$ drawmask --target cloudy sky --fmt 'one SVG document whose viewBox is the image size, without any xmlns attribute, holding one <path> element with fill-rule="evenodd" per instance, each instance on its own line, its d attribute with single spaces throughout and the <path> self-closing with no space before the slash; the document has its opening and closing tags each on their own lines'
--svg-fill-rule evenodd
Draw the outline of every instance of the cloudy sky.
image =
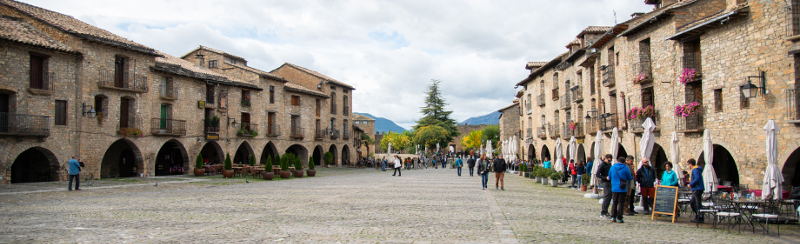
<svg viewBox="0 0 800 244">
<path fill-rule="evenodd" d="M 484 115 L 510 104 L 515 93 L 514 84 L 525 78 L 528 72 L 524 67 L 527 61 L 548 61 L 566 50 L 564 46 L 588 25 L 613 25 L 617 22 L 628 21 L 632 12 L 647 12 L 653 8 L 642 0 L 446 0 L 368 1 L 364 0 L 274 1 L 265 0 L 185 1 L 148 0 L 126 1 L 74 0 L 22 0 L 28 3 L 75 17 L 86 22 L 174 56 L 180 56 L 200 45 L 216 48 L 247 59 L 249 66 L 268 71 L 288 62 L 312 69 L 356 87 L 353 97 L 353 112 L 365 112 L 390 119 L 409 129 L 420 117 L 419 108 L 423 106 L 424 92 L 431 79 L 441 80 L 443 93 L 455 120 L 462 121 L 470 117 Z"/>
</svg>

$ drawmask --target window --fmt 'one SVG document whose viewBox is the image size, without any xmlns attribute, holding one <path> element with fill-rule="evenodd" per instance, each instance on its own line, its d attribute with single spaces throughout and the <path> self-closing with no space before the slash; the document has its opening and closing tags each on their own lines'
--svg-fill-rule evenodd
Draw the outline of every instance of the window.
<svg viewBox="0 0 800 244">
<path fill-rule="evenodd" d="M 690 41 L 683 43 L 683 68 L 685 69 L 680 72 L 682 73 L 691 70 L 695 74 L 689 82 L 696 81 L 702 74 L 702 65 L 701 63 L 702 59 L 700 45 L 700 40 Z"/>
<path fill-rule="evenodd" d="M 301 126 L 301 122 L 300 117 L 299 115 L 291 115 L 291 128 L 292 136 L 300 136 L 302 135 L 302 131 L 300 130 Z"/>
<path fill-rule="evenodd" d="M 162 98 L 175 98 L 174 90 L 173 81 L 172 77 L 162 77 L 161 81 L 160 94 Z"/>
<path fill-rule="evenodd" d="M 55 125 L 67 125 L 67 101 L 61 100 L 56 100 L 55 103 Z"/>
<path fill-rule="evenodd" d="M 115 55 L 115 61 L 114 82 L 114 86 L 119 88 L 123 88 L 125 86 L 124 83 L 128 74 L 127 69 L 128 71 L 128 59 L 125 57 L 117 55 L 116 57 Z"/>
<path fill-rule="evenodd" d="M 108 99 L 106 96 L 102 95 L 96 95 L 95 97 L 94 104 L 94 108 L 97 113 L 96 116 L 100 117 L 101 116 L 105 118 L 107 118 L 108 115 L 107 110 Z"/>
<path fill-rule="evenodd" d="M 343 96 L 343 111 L 342 109 L 343 115 L 349 115 L 349 107 L 348 98 L 347 96 Z M 346 93 L 346 90 L 345 91 Z"/>
<path fill-rule="evenodd" d="M 275 122 L 276 113 L 272 112 L 268 112 L 268 116 L 267 121 L 268 125 L 267 130 L 267 134 L 270 135 L 275 135 L 277 134 L 277 130 Z"/>
<path fill-rule="evenodd" d="M 651 65 L 651 53 L 650 55 L 651 46 L 650 39 L 648 38 L 639 42 L 639 62 L 637 66 L 634 67 L 638 70 L 633 74 L 646 80 L 652 78 Z"/>
<path fill-rule="evenodd" d="M 218 66 L 218 61 L 216 60 L 210 60 L 208 63 L 208 67 L 211 68 L 217 68 Z"/>
<path fill-rule="evenodd" d="M 294 106 L 299 106 L 300 104 L 300 97 L 295 95 L 292 95 L 291 98 L 291 105 Z"/>
<path fill-rule="evenodd" d="M 557 89 L 558 87 L 558 77 L 559 79 L 558 73 L 554 73 L 553 76 L 553 85 L 554 89 Z"/>
<path fill-rule="evenodd" d="M 792 33 L 789 35 L 800 35 L 800 0 L 791 0 L 791 17 L 792 19 L 791 23 L 792 25 L 792 29 L 791 27 Z"/>
<path fill-rule="evenodd" d="M 714 92 L 715 108 L 715 112 L 722 112 L 723 110 L 723 104 L 722 89 L 715 89 Z"/>
<path fill-rule="evenodd" d="M 161 104 L 160 108 L 159 127 L 161 129 L 167 129 L 168 125 L 172 123 L 172 121 L 167 121 L 172 119 L 172 106 L 169 104 Z"/>
<path fill-rule="evenodd" d="M 315 104 L 316 102 L 316 109 L 315 107 L 316 116 L 320 116 L 321 114 L 321 101 L 320 99 L 316 99 Z"/>
<path fill-rule="evenodd" d="M 274 96 L 275 98 L 274 93 L 275 87 L 273 86 L 269 86 L 269 102 L 270 104 L 274 104 Z"/>
<path fill-rule="evenodd" d="M 595 83 L 595 76 L 594 67 L 588 69 L 587 70 L 589 74 L 589 78 L 590 94 L 593 95 L 596 93 L 595 89 L 596 84 Z"/>
<path fill-rule="evenodd" d="M 251 126 L 250 122 L 251 122 L 249 113 L 241 113 L 240 120 L 240 130 L 250 131 L 251 129 L 250 125 Z"/>
<path fill-rule="evenodd" d="M 642 89 L 642 99 L 641 103 L 643 108 L 648 106 L 652 106 L 655 107 L 654 100 L 654 89 L 651 85 L 651 87 L 645 88 Z"/>
<path fill-rule="evenodd" d="M 225 57 L 224 60 L 225 62 L 233 64 L 236 64 L 236 60 L 230 57 Z"/>
<path fill-rule="evenodd" d="M 214 104 L 214 100 L 215 93 L 214 95 L 215 88 L 213 84 L 207 84 L 206 87 L 206 103 L 209 104 Z"/>
<path fill-rule="evenodd" d="M 47 89 L 49 88 L 47 72 L 47 64 L 48 56 L 43 55 L 39 54 L 30 54 L 30 88 L 35 89 Z"/>
<path fill-rule="evenodd" d="M 331 102 L 330 107 L 330 113 L 332 114 L 336 114 L 336 94 L 335 92 L 331 92 L 330 99 Z"/>
<path fill-rule="evenodd" d="M 205 64 L 204 55 L 200 54 L 196 54 L 195 57 L 196 57 L 198 66 L 203 67 L 204 67 Z"/>
<path fill-rule="evenodd" d="M 250 107 L 251 105 L 251 100 L 250 91 L 248 90 L 243 89 L 241 93 L 241 105 L 245 107 Z"/>
</svg>

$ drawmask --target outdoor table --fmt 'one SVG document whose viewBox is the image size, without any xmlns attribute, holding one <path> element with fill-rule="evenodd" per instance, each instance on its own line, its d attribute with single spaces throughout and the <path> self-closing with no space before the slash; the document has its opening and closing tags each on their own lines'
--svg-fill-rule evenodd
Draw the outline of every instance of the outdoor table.
<svg viewBox="0 0 800 244">
<path fill-rule="evenodd" d="M 753 195 L 754 194 L 757 196 L 762 196 L 762 190 L 752 190 L 750 191 Z M 782 191 L 782 198 L 785 199 L 789 199 L 789 197 L 790 195 L 788 191 Z"/>
<path fill-rule="evenodd" d="M 241 173 L 243 168 L 244 167 L 232 167 L 232 170 L 234 170 L 234 176 Z"/>
<path fill-rule="evenodd" d="M 750 200 L 746 198 L 735 199 L 730 201 L 734 207 L 736 211 L 740 213 L 743 217 L 744 221 L 746 225 L 750 225 L 754 231 L 755 227 L 751 216 L 766 203 L 762 200 Z"/>
<path fill-rule="evenodd" d="M 264 168 L 251 168 L 251 172 L 253 173 L 253 178 L 256 178 L 256 176 L 261 174 L 264 170 Z"/>
<path fill-rule="evenodd" d="M 733 192 L 733 188 L 729 186 L 719 185 L 717 187 L 718 191 L 724 191 L 729 193 Z"/>
</svg>

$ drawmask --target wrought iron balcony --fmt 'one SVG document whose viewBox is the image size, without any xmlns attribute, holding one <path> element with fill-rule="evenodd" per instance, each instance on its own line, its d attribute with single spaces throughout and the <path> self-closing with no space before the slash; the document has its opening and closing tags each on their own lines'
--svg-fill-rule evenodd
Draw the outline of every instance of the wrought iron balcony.
<svg viewBox="0 0 800 244">
<path fill-rule="evenodd" d="M 567 121 L 567 122 L 561 125 L 561 131 L 562 129 L 561 138 L 565 140 L 569 140 L 572 135 L 573 137 L 573 132 L 569 127 L 569 123 L 572 121 Z"/>
<path fill-rule="evenodd" d="M 795 89 L 786 89 L 787 109 L 787 120 L 794 123 L 800 123 L 800 93 Z"/>
<path fill-rule="evenodd" d="M 565 92 L 567 93 L 561 97 L 560 102 L 560 108 L 563 109 L 571 108 L 571 105 L 572 101 L 571 96 L 569 92 Z"/>
<path fill-rule="evenodd" d="M 650 60 L 641 60 L 634 65 L 635 72 L 633 73 L 634 77 L 633 78 L 633 82 L 634 84 L 641 83 L 648 83 L 653 81 L 653 77 L 652 73 L 651 62 Z"/>
<path fill-rule="evenodd" d="M 605 132 L 611 130 L 615 127 L 617 127 L 617 114 L 615 113 L 607 113 L 599 115 L 600 130 Z"/>
<path fill-rule="evenodd" d="M 32 94 L 37 95 L 49 95 L 53 93 L 54 87 L 53 83 L 54 83 L 56 75 L 54 72 L 43 72 L 40 78 L 42 80 L 36 80 L 37 78 L 31 77 L 32 81 L 31 79 L 29 90 Z"/>
<path fill-rule="evenodd" d="M 546 139 L 546 126 L 543 125 L 543 126 L 537 128 L 537 136 L 541 139 Z"/>
<path fill-rule="evenodd" d="M 702 107 L 698 107 L 694 115 L 685 117 L 678 117 L 678 131 L 685 132 L 700 132 L 704 129 L 703 122 L 703 112 L 702 114 L 703 109 Z"/>
<path fill-rule="evenodd" d="M 585 130 L 586 134 L 590 134 L 592 135 L 596 134 L 596 133 L 598 129 L 598 119 L 599 118 L 593 117 L 589 119 L 584 121 L 585 125 Z"/>
<path fill-rule="evenodd" d="M 211 119 L 206 119 L 205 121 L 204 119 L 205 132 L 208 133 L 219 133 L 219 121 L 214 121 Z"/>
<path fill-rule="evenodd" d="M 295 126 L 291 128 L 291 132 L 290 137 L 293 139 L 298 139 L 302 140 L 304 137 L 304 129 L 298 126 Z"/>
<path fill-rule="evenodd" d="M 694 52 L 685 52 L 682 61 L 683 70 L 681 70 L 681 77 L 683 77 L 685 73 L 693 73 L 690 77 L 686 78 L 685 83 L 688 83 L 696 81 L 701 80 L 702 76 L 702 68 L 698 53 Z"/>
<path fill-rule="evenodd" d="M 631 132 L 636 133 L 643 133 L 644 131 L 643 123 L 645 122 L 647 117 L 639 116 L 639 117 L 632 119 L 629 120 L 630 128 L 631 128 Z M 651 118 L 656 125 L 659 125 L 659 112 L 656 110 Z M 656 126 L 656 130 L 660 130 L 660 128 Z"/>
<path fill-rule="evenodd" d="M 157 118 L 151 118 L 151 134 L 155 135 L 172 136 L 178 136 L 186 134 L 186 121 L 184 120 L 165 119 Z"/>
<path fill-rule="evenodd" d="M 111 69 L 105 69 L 99 71 L 99 77 L 98 86 L 101 88 L 113 89 L 118 90 L 141 93 L 145 93 L 148 91 L 147 82 L 147 76 L 139 74 L 131 73 L 127 70 L 124 70 L 122 75 L 118 76 L 115 76 L 115 70 Z"/>
<path fill-rule="evenodd" d="M 555 124 L 548 125 L 548 134 L 549 134 L 551 138 L 559 138 L 561 134 L 561 125 L 557 123 Z"/>
<path fill-rule="evenodd" d="M 267 132 L 266 136 L 271 137 L 276 137 L 281 135 L 280 131 L 280 127 L 278 124 L 274 124 L 268 124 L 267 127 Z"/>
<path fill-rule="evenodd" d="M 130 114 L 132 115 L 129 115 L 128 125 L 127 126 L 123 126 L 119 124 L 117 126 L 117 134 L 126 137 L 140 137 L 144 136 L 144 132 L 141 130 L 140 121 L 136 119 L 134 114 Z"/>
<path fill-rule="evenodd" d="M 45 116 L 21 114 L 0 113 L 0 135 L 21 136 L 41 136 L 46 137 L 50 135 L 50 116 Z"/>
<path fill-rule="evenodd" d="M 545 95 L 543 94 L 539 94 L 537 97 L 537 105 L 540 106 L 544 106 L 546 105 L 545 100 Z"/>
<path fill-rule="evenodd" d="M 258 135 L 257 127 L 258 129 L 258 124 L 250 123 L 241 123 L 236 126 L 237 131 L 237 136 L 248 137 L 254 137 Z"/>
<path fill-rule="evenodd" d="M 601 66 L 602 74 L 602 82 L 603 86 L 609 87 L 615 85 L 615 76 L 614 65 L 609 65 L 607 66 Z"/>
<path fill-rule="evenodd" d="M 559 98 L 559 89 L 557 88 L 553 89 L 552 90 L 552 100 L 558 100 Z"/>
<path fill-rule="evenodd" d="M 315 140 L 323 140 L 326 136 L 327 135 L 327 131 L 319 128 L 316 128 L 315 131 Z"/>
<path fill-rule="evenodd" d="M 331 129 L 330 132 L 330 139 L 334 140 L 338 139 L 340 135 L 340 131 L 335 129 Z"/>
<path fill-rule="evenodd" d="M 583 100 L 581 86 L 577 85 L 579 86 L 575 86 L 570 89 L 571 95 L 573 102 L 579 102 Z"/>
<path fill-rule="evenodd" d="M 575 123 L 575 127 L 573 130 L 573 134 L 576 138 L 580 138 L 585 137 L 584 126 L 582 121 L 578 121 Z"/>
<path fill-rule="evenodd" d="M 346 140 L 350 138 L 351 130 L 347 129 L 344 129 L 342 132 L 342 137 L 345 141 Z"/>
</svg>

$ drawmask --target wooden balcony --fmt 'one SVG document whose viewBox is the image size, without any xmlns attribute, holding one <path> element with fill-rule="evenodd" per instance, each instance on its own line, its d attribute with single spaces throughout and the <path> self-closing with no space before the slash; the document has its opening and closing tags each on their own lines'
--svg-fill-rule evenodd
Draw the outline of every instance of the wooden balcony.
<svg viewBox="0 0 800 244">
<path fill-rule="evenodd" d="M 641 60 L 634 65 L 633 82 L 635 84 L 639 84 L 650 83 L 653 81 L 653 77 L 651 65 L 651 60 Z"/>
<path fill-rule="evenodd" d="M 578 103 L 582 101 L 583 99 L 582 95 L 582 91 L 581 86 L 575 86 L 570 89 L 572 101 Z"/>
<path fill-rule="evenodd" d="M 155 136 L 180 136 L 186 134 L 186 121 L 184 120 L 165 119 L 157 118 L 151 118 L 151 134 Z"/>
<path fill-rule="evenodd" d="M 544 139 L 543 140 L 547 138 L 546 135 L 546 126 L 542 126 L 538 128 L 537 129 L 537 135 L 540 139 Z"/>
<path fill-rule="evenodd" d="M 541 106 L 545 106 L 546 105 L 545 100 L 545 95 L 543 94 L 539 94 L 537 97 L 537 105 L 541 107 Z"/>
<path fill-rule="evenodd" d="M 551 136 L 549 137 L 555 139 L 560 137 L 561 133 L 560 133 L 561 131 L 560 124 L 551 124 L 553 125 L 548 125 L 548 134 Z"/>
<path fill-rule="evenodd" d="M 552 100 L 558 100 L 559 98 L 559 89 L 557 88 L 553 89 L 552 90 L 552 94 L 551 96 Z"/>
<path fill-rule="evenodd" d="M 563 109 L 567 109 L 571 108 L 571 103 L 573 102 L 570 95 L 569 90 L 566 94 L 561 97 L 560 102 L 560 108 Z"/>
<path fill-rule="evenodd" d="M 46 137 L 50 135 L 50 116 L 45 116 L 21 114 L 0 113 L 0 135 L 7 136 L 35 136 Z"/>
<path fill-rule="evenodd" d="M 614 68 L 613 64 L 608 66 L 601 66 L 602 74 L 602 82 L 603 86 L 609 87 L 615 85 L 615 75 Z"/>
<path fill-rule="evenodd" d="M 703 108 L 698 106 L 697 111 L 693 116 L 683 117 L 678 117 L 678 131 L 684 133 L 702 132 L 704 130 L 703 121 L 704 118 L 702 112 Z"/>
</svg>

